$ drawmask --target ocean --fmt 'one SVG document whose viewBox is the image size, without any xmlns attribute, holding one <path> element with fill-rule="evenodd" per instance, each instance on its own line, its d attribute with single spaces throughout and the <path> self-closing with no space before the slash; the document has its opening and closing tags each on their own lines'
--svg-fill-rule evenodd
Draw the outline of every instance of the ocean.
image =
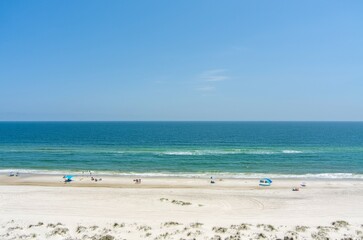
<svg viewBox="0 0 363 240">
<path fill-rule="evenodd" d="M 0 122 L 0 172 L 17 171 L 31 173 L 47 173 L 51 174 L 78 173 L 90 170 L 100 174 L 129 175 L 202 177 L 213 175 L 237 178 L 260 177 L 264 176 L 275 177 L 349 178 L 363 178 L 363 122 Z"/>
</svg>

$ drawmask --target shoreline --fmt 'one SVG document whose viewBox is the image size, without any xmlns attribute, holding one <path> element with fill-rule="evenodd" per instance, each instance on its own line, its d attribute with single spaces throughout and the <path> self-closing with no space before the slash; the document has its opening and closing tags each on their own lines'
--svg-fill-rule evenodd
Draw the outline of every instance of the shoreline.
<svg viewBox="0 0 363 240">
<path fill-rule="evenodd" d="M 210 183 L 210 177 L 185 177 L 179 176 L 175 177 L 165 176 L 120 175 L 103 175 L 99 174 L 95 175 L 71 175 L 74 176 L 71 182 L 65 183 L 63 176 L 65 175 L 55 174 L 45 174 L 23 173 L 19 173 L 19 176 L 9 176 L 4 174 L 0 174 L 0 185 L 3 186 L 11 185 L 26 186 L 48 186 L 61 187 L 65 186 L 70 187 L 108 187 L 151 188 L 190 188 L 213 187 L 217 188 L 222 187 L 244 188 L 253 187 L 262 188 L 258 185 L 260 178 L 224 178 L 217 176 L 213 177 L 215 184 Z M 357 179 L 343 178 L 339 179 L 335 178 L 330 179 L 320 178 L 302 178 L 272 178 L 273 184 L 269 188 L 276 188 L 277 186 L 286 188 L 290 185 L 297 187 L 303 182 L 311 182 L 323 184 L 328 184 L 332 182 L 350 183 L 352 182 L 363 183 L 363 179 Z M 136 184 L 133 180 L 136 179 L 142 179 L 142 184 Z M 102 179 L 96 182 L 91 180 L 92 176 L 97 179 Z"/>
<path fill-rule="evenodd" d="M 363 180 L 363 174 L 357 173 L 336 172 L 332 173 L 325 172 L 319 173 L 290 174 L 280 173 L 251 173 L 241 172 L 237 173 L 225 172 L 125 172 L 103 171 L 97 171 L 91 170 L 92 175 L 104 177 L 131 177 L 138 178 L 136 177 L 147 178 L 172 178 L 199 179 L 208 178 L 212 176 L 216 178 L 231 179 L 258 179 L 267 177 L 277 179 L 294 179 L 313 180 L 318 179 L 327 180 L 331 180 L 335 179 L 340 180 Z M 10 173 L 18 173 L 22 176 L 55 176 L 71 174 L 72 176 L 85 177 L 89 176 L 89 170 L 80 171 L 78 170 L 45 170 L 23 169 L 0 169 L 0 176 L 9 174 Z"/>
</svg>

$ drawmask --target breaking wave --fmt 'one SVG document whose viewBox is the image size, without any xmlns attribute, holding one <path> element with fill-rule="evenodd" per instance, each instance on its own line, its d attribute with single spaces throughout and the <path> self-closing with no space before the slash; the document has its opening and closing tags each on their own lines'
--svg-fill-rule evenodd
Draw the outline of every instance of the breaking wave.
<svg viewBox="0 0 363 240">
<path fill-rule="evenodd" d="M 238 149 L 235 149 L 231 150 L 202 150 L 182 151 L 169 151 L 158 153 L 157 154 L 165 155 L 186 156 L 190 156 L 197 155 L 195 156 L 208 155 L 220 155 L 237 154 L 258 155 L 262 155 L 283 154 L 298 154 L 303 153 L 303 151 L 291 150 L 284 150 L 280 151 L 274 150 L 276 151 L 268 150 L 252 150 Z"/>
</svg>

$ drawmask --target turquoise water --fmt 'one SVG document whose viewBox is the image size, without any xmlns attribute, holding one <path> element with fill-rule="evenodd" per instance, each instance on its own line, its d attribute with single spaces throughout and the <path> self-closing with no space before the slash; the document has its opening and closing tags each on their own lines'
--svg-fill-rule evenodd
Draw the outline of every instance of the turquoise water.
<svg viewBox="0 0 363 240">
<path fill-rule="evenodd" d="M 0 171 L 4 172 L 16 169 L 25 172 L 46 172 L 50 173 L 79 172 L 91 170 L 105 174 L 183 175 L 190 176 L 217 174 L 235 177 L 261 176 L 267 173 L 272 176 L 291 177 L 303 175 L 317 177 L 363 178 L 363 122 L 358 122 L 0 122 Z"/>
</svg>

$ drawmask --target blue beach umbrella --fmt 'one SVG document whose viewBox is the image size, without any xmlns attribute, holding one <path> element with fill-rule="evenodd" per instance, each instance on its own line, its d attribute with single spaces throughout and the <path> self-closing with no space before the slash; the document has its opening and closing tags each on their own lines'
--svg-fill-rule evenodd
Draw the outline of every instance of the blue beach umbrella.
<svg viewBox="0 0 363 240">
<path fill-rule="evenodd" d="M 263 178 L 263 180 L 268 181 L 266 182 L 272 183 L 272 180 L 268 178 Z"/>
<path fill-rule="evenodd" d="M 261 180 L 260 178 L 259 185 L 262 186 L 270 186 L 272 182 L 272 180 L 268 178 L 262 178 Z"/>
<path fill-rule="evenodd" d="M 68 181 L 72 181 L 73 175 L 65 175 L 64 178 Z"/>
</svg>

